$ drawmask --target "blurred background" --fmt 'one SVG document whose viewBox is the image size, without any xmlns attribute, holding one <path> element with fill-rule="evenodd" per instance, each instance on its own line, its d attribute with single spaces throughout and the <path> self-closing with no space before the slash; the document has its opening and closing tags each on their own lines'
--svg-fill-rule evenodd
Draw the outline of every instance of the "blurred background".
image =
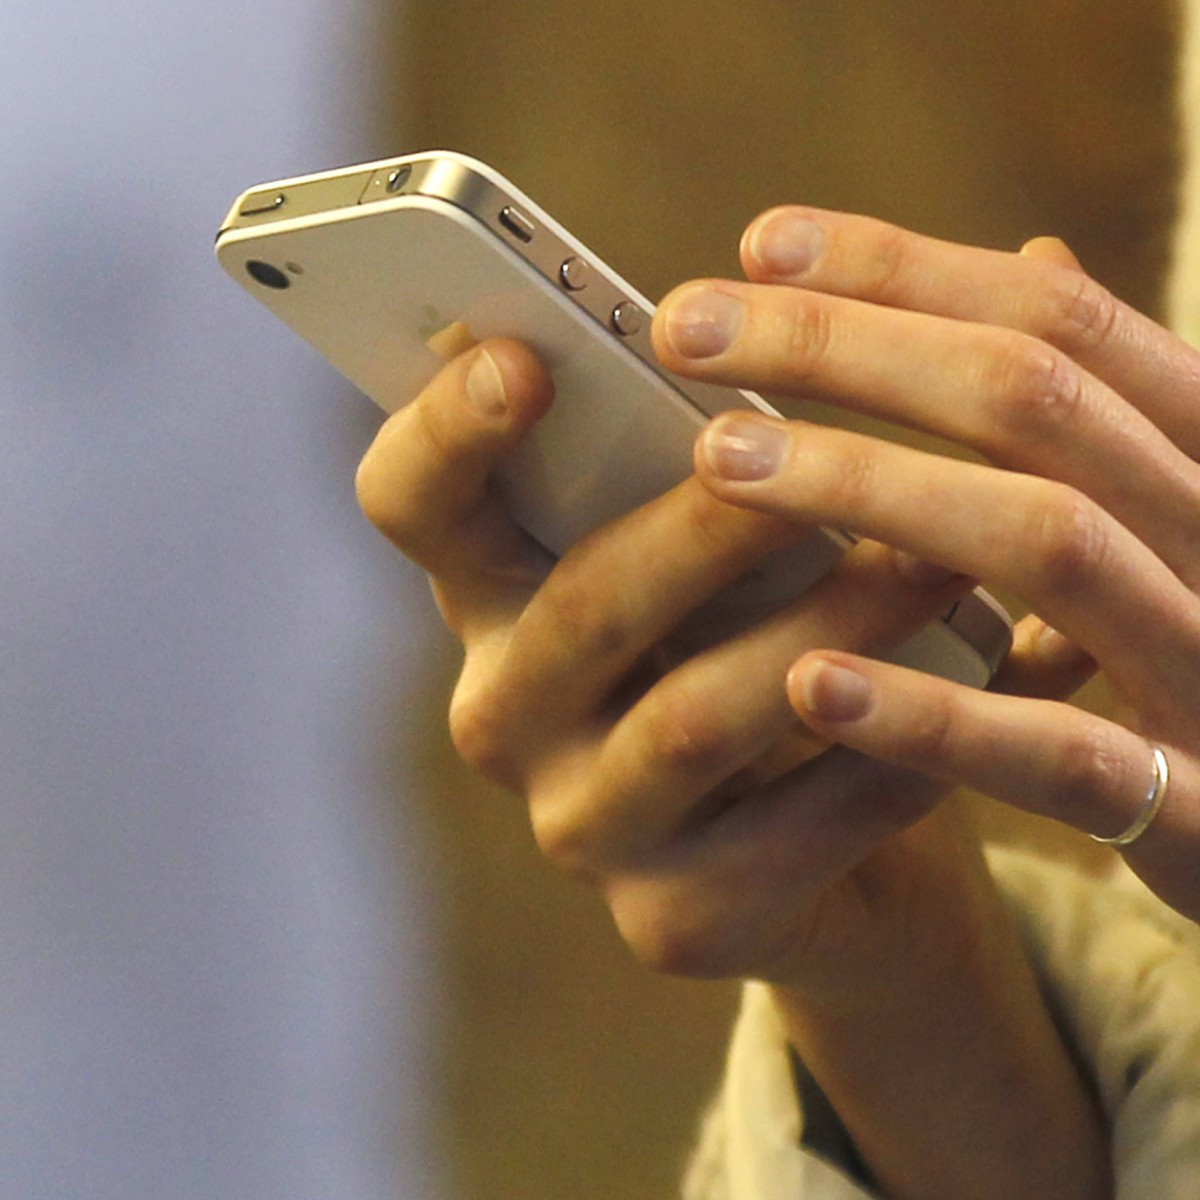
<svg viewBox="0 0 1200 1200">
<path fill-rule="evenodd" d="M 351 475 L 379 417 L 215 268 L 211 240 L 233 196 L 253 182 L 441 144 L 488 158 L 652 297 L 688 275 L 734 272 L 739 231 L 758 210 L 789 199 L 872 213 L 939 235 L 1010 248 L 1041 232 L 1065 236 L 1094 274 L 1143 308 L 1157 312 L 1174 197 L 1173 7 L 1144 1 L 754 0 L 739 5 L 570 4 L 528 0 L 516 10 L 458 0 L 261 0 L 255 5 L 49 0 L 0 10 L 0 138 L 8 183 L 0 192 L 0 581 L 0 1193 L 23 1197 L 542 1199 L 672 1195 L 698 1114 L 717 1077 L 734 989 L 651 978 L 629 961 L 596 901 L 537 861 L 519 803 L 476 782 L 453 760 L 442 718 L 458 662 L 421 580 L 356 514 Z"/>
</svg>

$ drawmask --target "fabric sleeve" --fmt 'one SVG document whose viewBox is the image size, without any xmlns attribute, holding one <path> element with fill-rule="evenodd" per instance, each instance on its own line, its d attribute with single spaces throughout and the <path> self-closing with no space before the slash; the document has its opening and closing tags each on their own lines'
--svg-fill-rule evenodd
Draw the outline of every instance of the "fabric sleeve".
<svg viewBox="0 0 1200 1200">
<path fill-rule="evenodd" d="M 859 1187 L 839 1167 L 802 1146 L 804 1122 L 785 1033 L 767 987 L 752 983 L 746 985 L 728 1056 L 725 1076 L 718 1097 L 704 1120 L 699 1148 L 684 1181 L 684 1200 L 869 1200 L 873 1195 Z"/>
<path fill-rule="evenodd" d="M 1164 907 L 1125 869 L 1112 879 L 1096 880 L 1065 866 L 1009 850 L 991 850 L 990 863 L 1057 1019 L 1094 1082 L 1112 1128 L 1117 1200 L 1161 1200 L 1193 1194 L 1200 1175 L 1200 930 Z M 701 1142 L 684 1182 L 684 1200 L 870 1200 L 875 1195 L 853 1180 L 847 1164 L 823 1158 L 804 1142 L 805 1122 L 782 1025 L 765 986 L 748 983 L 734 1031 L 723 1085 L 703 1124 Z"/>
<path fill-rule="evenodd" d="M 1092 1076 L 1112 1128 L 1117 1200 L 1159 1200 L 1196 1194 L 1200 1173 L 1200 929 L 1159 902 L 1123 864 L 1113 878 L 1096 881 L 1059 864 L 1048 864 L 1026 854 L 995 850 L 989 857 L 1047 995 L 1063 1027 Z"/>
</svg>

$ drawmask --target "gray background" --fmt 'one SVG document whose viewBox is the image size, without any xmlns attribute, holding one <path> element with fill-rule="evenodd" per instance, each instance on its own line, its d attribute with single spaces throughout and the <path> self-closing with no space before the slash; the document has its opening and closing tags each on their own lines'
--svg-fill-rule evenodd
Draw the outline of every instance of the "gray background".
<svg viewBox="0 0 1200 1200">
<path fill-rule="evenodd" d="M 376 29 L 368 0 L 171 3 L 45 0 L 0 6 L 0 803 L 0 1193 L 6 1197 L 404 1198 L 439 1194 L 431 1150 L 432 913 L 420 824 L 403 799 L 404 777 L 381 780 L 388 717 L 404 710 L 404 676 L 378 669 L 421 642 L 427 601 L 420 580 L 396 565 L 353 505 L 352 470 L 375 416 L 219 273 L 210 250 L 217 225 L 238 190 L 256 181 L 395 150 L 377 143 L 368 112 Z"/>
</svg>

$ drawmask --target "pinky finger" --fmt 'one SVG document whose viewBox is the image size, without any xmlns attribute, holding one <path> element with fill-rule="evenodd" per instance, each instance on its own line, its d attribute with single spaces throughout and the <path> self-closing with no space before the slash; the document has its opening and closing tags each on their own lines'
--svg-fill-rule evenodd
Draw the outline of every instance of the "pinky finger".
<svg viewBox="0 0 1200 1200">
<path fill-rule="evenodd" d="M 814 731 L 869 756 L 981 792 L 1025 810 L 1061 821 L 1097 837 L 1112 837 L 1132 827 L 1143 812 L 1155 777 L 1155 757 L 1145 738 L 1117 724 L 1056 701 L 979 692 L 936 677 L 846 654 L 822 651 L 803 656 L 788 675 L 788 694 L 794 709 Z M 1194 865 L 1200 846 L 1200 777 L 1191 758 L 1167 748 L 1172 778 L 1163 806 L 1144 835 L 1123 851 L 1128 862 L 1167 902 L 1194 919 L 1200 918 L 1200 885 Z"/>
</svg>

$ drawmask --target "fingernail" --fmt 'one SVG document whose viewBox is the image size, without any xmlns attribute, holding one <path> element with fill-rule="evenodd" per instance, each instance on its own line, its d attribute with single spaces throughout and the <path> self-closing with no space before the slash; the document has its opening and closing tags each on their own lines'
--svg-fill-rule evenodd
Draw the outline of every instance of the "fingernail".
<svg viewBox="0 0 1200 1200">
<path fill-rule="evenodd" d="M 478 412 L 485 417 L 494 418 L 504 415 L 507 410 L 507 404 L 503 377 L 494 359 L 487 350 L 479 349 L 466 375 L 466 390 L 469 401 Z"/>
<path fill-rule="evenodd" d="M 948 585 L 953 581 L 964 578 L 961 573 L 942 565 L 919 558 L 904 551 L 896 550 L 894 554 L 894 560 L 897 571 L 904 580 L 918 587 L 932 590 Z"/>
<path fill-rule="evenodd" d="M 803 705 L 808 712 L 824 721 L 834 723 L 846 723 L 858 720 L 866 715 L 871 705 L 872 690 L 870 681 L 863 675 L 846 667 L 822 660 L 805 663 L 800 669 L 799 688 Z"/>
<path fill-rule="evenodd" d="M 824 252 L 826 245 L 826 236 L 823 229 L 814 221 L 795 212 L 784 210 L 765 219 L 751 229 L 748 245 L 749 253 L 768 274 L 780 277 L 796 276 L 808 271 Z"/>
<path fill-rule="evenodd" d="M 789 435 L 783 426 L 756 420 L 735 417 L 727 420 L 708 430 L 704 435 L 703 452 L 708 467 L 718 477 L 733 482 L 753 482 L 768 479 L 778 471 L 789 444 Z"/>
<path fill-rule="evenodd" d="M 665 330 L 667 338 L 673 349 L 684 358 L 701 359 L 715 357 L 726 351 L 738 336 L 745 319 L 745 304 L 736 297 L 702 285 L 686 290 L 668 305 Z"/>
</svg>

